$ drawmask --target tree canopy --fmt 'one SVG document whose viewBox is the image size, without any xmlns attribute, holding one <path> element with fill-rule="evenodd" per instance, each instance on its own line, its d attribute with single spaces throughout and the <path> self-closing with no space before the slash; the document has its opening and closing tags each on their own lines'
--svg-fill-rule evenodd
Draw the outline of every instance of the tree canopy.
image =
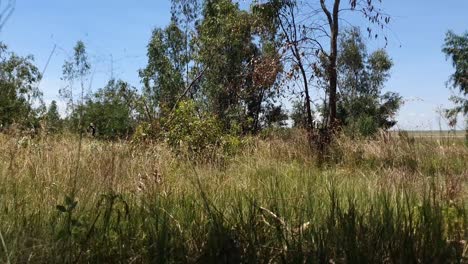
<svg viewBox="0 0 468 264">
<path fill-rule="evenodd" d="M 53 101 L 45 115 L 34 114 L 31 98 L 40 98 L 40 93 L 34 85 L 41 78 L 30 57 L 22 58 L 12 54 L 6 56 L 6 47 L 2 46 L 2 85 L 10 89 L 2 89 L 4 104 L 1 122 L 8 124 L 25 120 L 32 116 L 42 117 L 47 121 L 51 131 L 69 130 L 83 132 L 90 123 L 99 137 L 110 138 L 128 137 L 135 133 L 165 139 L 169 134 L 179 139 L 188 137 L 179 134 L 194 124 L 175 124 L 174 120 L 204 124 L 199 118 L 208 117 L 219 133 L 239 136 L 258 133 L 265 128 L 284 127 L 291 123 L 307 129 L 312 143 L 318 131 L 329 138 L 334 134 L 336 126 L 364 135 L 371 135 L 379 129 L 387 129 L 396 124 L 394 116 L 401 104 L 401 96 L 384 90 L 393 63 L 384 48 L 368 53 L 361 28 L 341 27 L 340 22 L 348 11 L 361 15 L 369 20 L 368 34 L 372 33 L 371 25 L 382 26 L 390 21 L 389 17 L 383 14 L 376 1 L 351 1 L 345 4 L 338 0 L 319 0 L 313 3 L 290 0 L 251 1 L 251 8 L 243 8 L 234 0 L 171 0 L 171 20 L 167 26 L 154 28 L 146 48 L 147 64 L 138 71 L 142 87 L 133 87 L 124 80 L 117 80 L 112 77 L 104 87 L 94 90 L 92 86 L 93 69 L 84 42 L 78 41 L 73 48 L 73 54 L 63 63 L 61 96 L 67 105 L 67 112 L 63 119 L 58 112 L 57 103 Z M 454 86 L 466 89 L 460 64 L 460 39 L 448 34 L 445 52 L 452 57 L 457 69 L 452 79 Z M 287 101 L 294 102 L 292 112 L 286 111 Z"/>
<path fill-rule="evenodd" d="M 41 75 L 38 69 L 34 64 L 33 56 L 21 57 L 12 52 L 8 51 L 7 46 L 0 42 L 0 126 L 7 127 L 12 124 L 16 123 L 26 127 L 34 126 L 40 113 L 39 111 L 42 104 L 41 97 L 42 95 L 37 86 L 40 79 Z"/>
<path fill-rule="evenodd" d="M 461 113 L 466 116 L 468 115 L 468 43 L 468 32 L 458 35 L 451 31 L 446 32 L 445 42 L 442 50 L 446 55 L 447 59 L 450 59 L 455 70 L 455 72 L 451 75 L 448 83 L 449 87 L 460 93 L 460 95 L 455 95 L 450 98 L 455 104 L 457 106 L 446 111 L 446 114 L 450 121 L 451 126 L 455 126 L 458 114 Z M 468 131 L 468 120 L 466 126 Z"/>
</svg>

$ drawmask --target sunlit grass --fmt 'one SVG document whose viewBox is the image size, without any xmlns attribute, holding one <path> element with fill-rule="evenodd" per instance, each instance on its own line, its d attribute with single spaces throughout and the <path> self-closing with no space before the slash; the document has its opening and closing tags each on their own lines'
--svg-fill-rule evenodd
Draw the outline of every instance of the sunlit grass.
<svg viewBox="0 0 468 264">
<path fill-rule="evenodd" d="M 303 263 L 344 262 L 353 263 L 466 262 L 467 246 L 466 185 L 468 177 L 468 149 L 462 145 L 440 141 L 414 140 L 410 137 L 394 135 L 373 140 L 354 140 L 343 137 L 337 140 L 325 164 L 317 166 L 314 151 L 308 148 L 302 133 L 294 131 L 281 137 L 272 136 L 265 139 L 249 138 L 238 155 L 201 161 L 175 155 L 162 143 L 103 142 L 85 138 L 76 179 L 77 139 L 71 136 L 32 139 L 0 135 L 0 232 L 1 236 L 0 261 L 13 263 L 116 262 L 150 262 L 249 263 L 262 262 Z"/>
</svg>

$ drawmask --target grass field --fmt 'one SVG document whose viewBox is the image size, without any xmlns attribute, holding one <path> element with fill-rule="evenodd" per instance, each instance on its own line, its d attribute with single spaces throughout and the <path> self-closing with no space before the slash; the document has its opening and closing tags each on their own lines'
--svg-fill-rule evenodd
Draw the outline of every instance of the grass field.
<svg viewBox="0 0 468 264">
<path fill-rule="evenodd" d="M 427 130 L 419 130 L 421 131 L 415 130 L 412 130 L 408 131 L 404 131 L 404 132 L 408 133 L 409 136 L 417 138 L 436 138 L 434 139 L 441 138 L 452 138 L 456 139 L 463 138 L 465 137 L 466 133 L 467 132 L 459 130 L 453 131 L 447 131 Z M 391 133 L 397 134 L 402 131 L 394 131 Z"/>
<path fill-rule="evenodd" d="M 455 142 L 415 140 L 410 136 L 393 134 L 372 140 L 354 140 L 343 137 L 336 141 L 326 163 L 318 164 L 314 149 L 308 148 L 302 132 L 294 131 L 287 135 L 247 139 L 236 155 L 230 156 L 214 153 L 210 160 L 195 159 L 188 155 L 176 156 L 162 143 L 109 142 L 85 139 L 78 156 L 78 140 L 73 136 L 31 138 L 0 135 L 0 262 L 13 263 L 317 263 L 466 263 L 468 259 L 467 234 L 467 211 L 468 149 L 461 138 Z"/>
</svg>

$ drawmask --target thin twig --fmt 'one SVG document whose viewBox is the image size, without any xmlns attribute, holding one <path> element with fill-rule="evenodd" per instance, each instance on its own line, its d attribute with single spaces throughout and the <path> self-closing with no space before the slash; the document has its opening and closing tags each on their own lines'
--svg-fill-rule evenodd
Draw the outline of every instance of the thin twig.
<svg viewBox="0 0 468 264">
<path fill-rule="evenodd" d="M 0 230 L 0 239 L 2 243 L 3 249 L 4 249 L 7 260 L 6 264 L 7 262 L 8 264 L 12 263 L 10 261 L 10 256 L 9 256 L 5 241 L 4 240 L 3 236 Z"/>
</svg>

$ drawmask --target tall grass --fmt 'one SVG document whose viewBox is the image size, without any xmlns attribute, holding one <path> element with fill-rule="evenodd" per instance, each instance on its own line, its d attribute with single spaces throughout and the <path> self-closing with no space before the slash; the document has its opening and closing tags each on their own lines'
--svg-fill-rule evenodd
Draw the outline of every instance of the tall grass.
<svg viewBox="0 0 468 264">
<path fill-rule="evenodd" d="M 82 146 L 79 171 L 75 179 L 77 138 L 70 136 L 31 139 L 0 135 L 0 262 L 21 263 L 266 263 L 460 263 L 467 261 L 467 208 L 468 149 L 462 145 L 432 140 L 415 140 L 408 136 L 383 136 L 374 140 L 352 140 L 345 137 L 338 139 L 329 155 L 327 165 L 318 166 L 312 150 L 308 148 L 302 133 L 294 131 L 281 137 L 251 138 L 237 155 L 202 162 L 174 155 L 162 144 L 134 144 L 126 142 L 107 142 L 85 139 Z M 76 189 L 70 184 L 76 182 Z"/>
</svg>

